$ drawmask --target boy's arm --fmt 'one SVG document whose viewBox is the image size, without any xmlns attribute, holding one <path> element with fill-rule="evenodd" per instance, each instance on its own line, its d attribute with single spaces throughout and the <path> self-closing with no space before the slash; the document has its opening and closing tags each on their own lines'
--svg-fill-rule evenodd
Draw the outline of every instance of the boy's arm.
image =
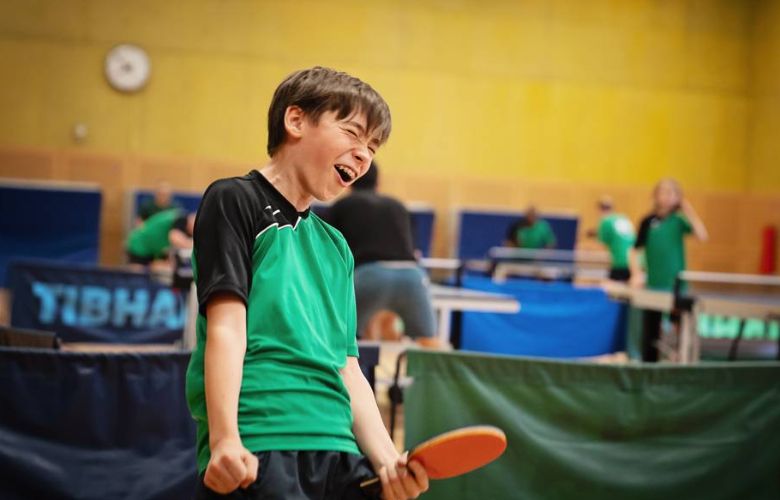
<svg viewBox="0 0 780 500">
<path fill-rule="evenodd" d="M 239 395 L 242 379 L 243 361 L 246 349 L 246 307 L 240 298 L 231 294 L 221 294 L 213 297 L 207 302 L 207 330 L 204 360 L 204 378 L 211 456 L 204 478 L 206 486 L 218 493 L 227 494 L 240 487 L 246 488 L 256 480 L 258 466 L 257 458 L 243 446 L 238 429 L 237 416 Z"/>
<path fill-rule="evenodd" d="M 428 479 L 427 474 L 420 464 L 414 461 L 406 464 L 406 455 L 399 455 L 384 425 L 372 391 L 360 368 L 357 358 L 350 356 L 341 372 L 344 383 L 350 395 L 353 418 L 353 431 L 360 448 L 372 464 L 383 484 L 383 499 L 388 500 L 398 500 L 416 497 L 428 489 Z M 410 468 L 413 474 L 407 473 L 406 466 Z"/>
<path fill-rule="evenodd" d="M 691 204 L 687 199 L 683 199 L 681 203 L 681 208 L 683 213 L 691 225 L 694 234 L 700 241 L 704 242 L 708 240 L 708 232 L 703 222 Z"/>
</svg>

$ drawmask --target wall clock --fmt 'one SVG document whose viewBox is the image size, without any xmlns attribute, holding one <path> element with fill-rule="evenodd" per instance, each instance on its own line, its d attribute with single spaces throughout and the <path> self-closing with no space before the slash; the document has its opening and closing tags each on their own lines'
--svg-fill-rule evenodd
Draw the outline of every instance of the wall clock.
<svg viewBox="0 0 780 500">
<path fill-rule="evenodd" d="M 106 55 L 104 68 L 106 77 L 110 85 L 118 91 L 130 93 L 140 91 L 147 83 L 151 74 L 151 64 L 148 55 L 144 49 L 134 44 L 125 43 L 114 46 Z"/>
</svg>

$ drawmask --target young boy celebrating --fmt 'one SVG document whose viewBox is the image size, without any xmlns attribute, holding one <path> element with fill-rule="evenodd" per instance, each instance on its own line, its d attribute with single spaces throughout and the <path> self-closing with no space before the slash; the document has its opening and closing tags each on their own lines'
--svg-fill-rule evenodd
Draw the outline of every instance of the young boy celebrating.
<svg viewBox="0 0 780 500">
<path fill-rule="evenodd" d="M 389 107 L 371 87 L 351 75 L 319 67 L 293 73 L 276 88 L 268 115 L 268 165 L 243 177 L 218 180 L 206 190 L 196 221 L 193 259 L 200 309 L 197 324 L 197 343 L 187 374 L 187 400 L 197 424 L 198 467 L 202 478 L 196 498 L 210 498 L 295 499 L 335 499 L 366 498 L 358 483 L 377 474 L 381 479 L 384 499 L 415 498 L 429 487 L 426 473 L 418 463 L 399 456 L 384 427 L 371 390 L 357 362 L 353 258 L 342 235 L 309 210 L 312 200 L 331 200 L 367 171 L 377 148 L 387 140 L 391 126 Z"/>
</svg>

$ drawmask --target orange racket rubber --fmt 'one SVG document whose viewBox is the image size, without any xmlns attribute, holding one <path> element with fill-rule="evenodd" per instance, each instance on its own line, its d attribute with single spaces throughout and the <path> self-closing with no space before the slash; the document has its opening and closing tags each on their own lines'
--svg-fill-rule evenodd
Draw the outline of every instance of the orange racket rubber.
<svg viewBox="0 0 780 500">
<path fill-rule="evenodd" d="M 429 479 L 446 479 L 464 474 L 488 464 L 496 459 L 505 451 L 507 444 L 505 433 L 499 428 L 492 426 L 469 426 L 444 433 L 422 442 L 409 453 L 408 461 L 416 461 L 421 464 L 428 474 Z M 360 486 L 367 492 L 371 494 L 378 494 L 381 490 L 381 480 L 377 477 L 363 482 Z"/>
</svg>

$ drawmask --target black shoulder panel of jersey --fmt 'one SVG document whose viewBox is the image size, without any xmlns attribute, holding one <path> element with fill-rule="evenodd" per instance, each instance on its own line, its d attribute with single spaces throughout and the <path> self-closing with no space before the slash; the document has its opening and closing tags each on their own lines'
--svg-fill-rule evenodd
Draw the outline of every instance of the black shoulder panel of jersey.
<svg viewBox="0 0 780 500">
<path fill-rule="evenodd" d="M 634 247 L 637 248 L 643 248 L 646 244 L 649 230 L 653 220 L 656 218 L 655 214 L 649 214 L 641 221 L 635 242 Z"/>
<path fill-rule="evenodd" d="M 255 238 L 264 230 L 273 225 L 296 224 L 298 215 L 290 215 L 290 206 L 281 196 L 259 172 L 254 171 L 246 176 L 222 179 L 211 184 L 205 192 L 196 217 L 194 236 L 194 256 L 197 273 L 197 286 L 200 309 L 203 315 L 208 301 L 216 293 L 229 293 L 237 296 L 246 303 L 251 283 L 252 267 L 252 250 Z"/>
</svg>

